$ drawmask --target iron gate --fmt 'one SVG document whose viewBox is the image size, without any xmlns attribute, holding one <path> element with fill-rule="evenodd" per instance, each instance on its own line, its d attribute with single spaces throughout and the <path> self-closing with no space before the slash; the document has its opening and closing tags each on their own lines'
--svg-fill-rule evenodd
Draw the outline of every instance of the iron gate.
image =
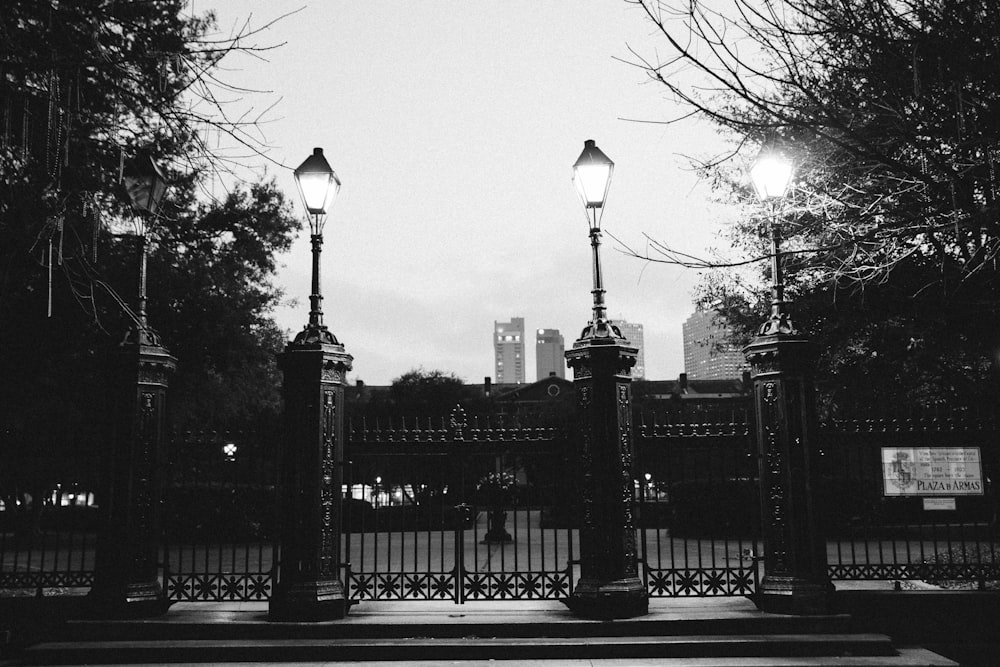
<svg viewBox="0 0 1000 667">
<path fill-rule="evenodd" d="M 349 498 L 345 500 L 343 553 L 348 596 L 355 600 L 445 599 L 459 602 L 498 599 L 561 599 L 570 594 L 578 539 L 572 526 L 572 476 L 565 474 L 570 463 L 565 428 L 548 425 L 523 426 L 508 418 L 473 418 L 471 425 L 459 410 L 447 420 L 358 421 L 352 424 L 345 479 Z"/>
</svg>

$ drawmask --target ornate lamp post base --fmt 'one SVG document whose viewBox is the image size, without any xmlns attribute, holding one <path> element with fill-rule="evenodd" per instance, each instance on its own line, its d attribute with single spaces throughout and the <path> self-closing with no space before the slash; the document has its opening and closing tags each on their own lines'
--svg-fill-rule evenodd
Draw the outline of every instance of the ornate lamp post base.
<svg viewBox="0 0 1000 667">
<path fill-rule="evenodd" d="M 316 580 L 310 579 L 277 586 L 269 607 L 269 620 L 290 622 L 335 620 L 343 618 L 347 615 L 349 608 L 343 584 L 337 579 Z"/>
<path fill-rule="evenodd" d="M 754 600 L 755 605 L 761 610 L 770 613 L 797 615 L 821 615 L 829 613 L 829 596 L 833 589 L 832 583 L 821 583 L 807 580 L 799 577 L 765 574 Z"/>
<path fill-rule="evenodd" d="M 646 615 L 648 611 L 648 595 L 645 587 L 639 577 L 630 577 L 613 581 L 603 581 L 582 579 L 577 583 L 571 596 L 565 602 L 568 608 L 581 617 L 600 620 L 631 618 Z"/>
<path fill-rule="evenodd" d="M 170 605 L 159 583 L 158 560 L 160 545 L 160 522 L 161 472 L 163 468 L 163 430 L 169 374 L 176 368 L 176 359 L 157 343 L 156 333 L 139 331 L 132 333 L 117 352 L 113 410 L 116 420 L 107 462 L 104 524 L 98 544 L 94 584 L 88 596 L 92 611 L 99 616 L 136 618 L 161 615 Z"/>
<path fill-rule="evenodd" d="M 279 359 L 284 374 L 285 428 L 286 438 L 282 455 L 282 522 L 280 559 L 277 580 L 269 607 L 269 619 L 276 621 L 310 621 L 339 619 L 347 615 L 348 607 L 343 584 L 340 579 L 341 498 L 343 478 L 343 411 L 346 374 L 351 368 L 353 358 L 326 328 L 309 326 L 289 345 Z"/>
<path fill-rule="evenodd" d="M 119 586 L 102 585 L 93 589 L 88 595 L 87 605 L 91 612 L 102 618 L 150 618 L 166 613 L 171 603 L 166 599 L 164 591 L 158 582 L 144 582 L 142 583 L 126 583 Z"/>
<path fill-rule="evenodd" d="M 638 348 L 631 347 L 612 326 L 589 326 L 566 354 L 569 366 L 574 369 L 581 445 L 583 515 L 580 536 L 581 577 L 565 604 L 575 613 L 586 618 L 602 619 L 627 618 L 645 615 L 648 611 L 647 590 L 638 575 L 636 535 L 633 516 L 633 496 L 630 369 L 635 364 Z"/>
</svg>

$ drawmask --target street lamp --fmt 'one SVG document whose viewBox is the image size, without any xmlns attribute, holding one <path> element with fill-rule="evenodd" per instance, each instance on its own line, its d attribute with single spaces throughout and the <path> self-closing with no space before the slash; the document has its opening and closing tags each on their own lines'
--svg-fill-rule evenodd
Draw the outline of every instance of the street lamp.
<svg viewBox="0 0 1000 667">
<path fill-rule="evenodd" d="M 605 619 L 641 616 L 648 612 L 648 599 L 645 586 L 639 578 L 633 505 L 635 492 L 632 470 L 633 449 L 631 439 L 631 369 L 635 364 L 638 352 L 607 319 L 599 252 L 601 219 L 615 164 L 591 140 L 587 140 L 583 150 L 573 167 L 573 181 L 581 197 L 587 218 L 593 255 L 593 316 L 581 335 L 565 353 L 568 364 L 573 370 L 577 397 L 577 418 L 581 482 L 579 488 L 583 510 L 579 541 L 580 575 L 566 603 L 573 612 L 584 617 Z"/>
<path fill-rule="evenodd" d="M 123 178 L 123 186 L 136 214 L 131 218 L 134 234 L 138 238 L 140 258 L 138 300 L 137 327 L 134 333 L 139 344 L 148 345 L 159 345 L 159 337 L 148 325 L 146 309 L 147 301 L 146 283 L 147 269 L 149 219 L 157 216 L 169 183 L 161 168 L 148 155 L 131 160 Z"/>
<path fill-rule="evenodd" d="M 322 300 L 320 281 L 320 258 L 323 241 L 323 229 L 328 208 L 332 206 L 342 184 L 323 154 L 323 149 L 316 147 L 313 152 L 294 172 L 295 181 L 303 204 L 309 214 L 312 250 L 312 288 L 310 298 L 309 323 L 295 339 L 296 343 L 316 342 L 338 344 L 336 339 L 323 323 Z"/>
<path fill-rule="evenodd" d="M 620 331 L 607 320 L 604 296 L 603 280 L 600 262 L 600 228 L 603 211 L 614 169 L 614 163 L 596 145 L 595 140 L 586 140 L 584 149 L 573 166 L 573 180 L 583 202 L 588 223 L 593 257 L 593 319 L 582 332 L 581 339 L 603 339 L 607 342 L 622 338 Z"/>
<path fill-rule="evenodd" d="M 759 198 L 769 211 L 771 234 L 772 301 L 770 314 L 744 352 L 751 367 L 761 507 L 764 574 L 757 588 L 756 605 L 766 612 L 801 614 L 827 613 L 829 593 L 832 589 L 826 563 L 826 544 L 821 529 L 820 511 L 816 490 L 819 486 L 819 449 L 814 435 L 816 419 L 813 384 L 814 348 L 792 325 L 785 300 L 778 222 L 778 205 L 789 189 L 794 171 L 792 161 L 777 148 L 766 144 L 748 171 Z"/>
<path fill-rule="evenodd" d="M 137 313 L 134 326 L 113 355 L 109 406 L 112 426 L 106 459 L 104 516 L 95 558 L 94 582 L 89 596 L 99 614 L 145 616 L 163 614 L 168 604 L 159 579 L 160 505 L 164 451 L 163 445 L 169 377 L 176 367 L 177 360 L 160 344 L 159 337 L 148 325 L 146 313 L 146 280 L 149 225 L 159 212 L 168 184 L 163 172 L 147 155 L 129 161 L 124 173 L 122 187 L 135 212 L 126 223 L 112 226 L 112 233 L 137 235 L 140 257 Z"/>
<path fill-rule="evenodd" d="M 771 315 L 759 328 L 758 335 L 765 335 L 781 333 L 788 334 L 797 333 L 787 311 L 784 296 L 784 285 L 782 259 L 780 252 L 780 234 L 778 224 L 778 205 L 788 192 L 794 171 L 794 166 L 790 158 L 783 152 L 773 147 L 765 145 L 749 169 L 751 181 L 760 200 L 768 209 L 770 221 L 772 285 Z"/>
<path fill-rule="evenodd" d="M 340 581 L 344 434 L 344 389 L 353 359 L 323 323 L 320 286 L 320 256 L 326 215 L 342 184 L 318 147 L 312 153 L 294 172 L 296 184 L 309 217 L 312 247 L 312 290 L 308 323 L 279 357 L 283 378 L 285 436 L 281 456 L 281 510 L 283 519 L 279 539 L 279 561 L 269 609 L 270 619 L 280 621 L 325 620 L 344 617 L 348 607 L 344 584 Z"/>
</svg>

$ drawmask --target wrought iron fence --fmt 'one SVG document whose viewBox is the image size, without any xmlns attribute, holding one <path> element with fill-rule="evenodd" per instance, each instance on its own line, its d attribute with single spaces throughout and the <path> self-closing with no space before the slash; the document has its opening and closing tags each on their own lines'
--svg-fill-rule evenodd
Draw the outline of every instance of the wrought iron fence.
<svg viewBox="0 0 1000 667">
<path fill-rule="evenodd" d="M 577 578 L 579 512 L 572 427 L 553 419 L 472 416 L 458 412 L 441 419 L 350 420 L 347 430 L 342 549 L 343 578 L 352 599 L 429 599 L 466 600 L 566 597 Z M 820 425 L 820 496 L 831 578 L 838 580 L 921 580 L 932 583 L 955 581 L 982 588 L 1000 580 L 999 500 L 996 482 L 1000 473 L 1000 426 L 995 419 L 948 414 L 892 419 L 842 420 Z M 643 414 L 635 416 L 635 484 L 642 575 L 651 596 L 742 595 L 754 592 L 761 572 L 756 447 L 748 415 L 740 410 L 711 415 Z M 281 430 L 276 426 L 262 431 L 179 433 L 170 438 L 164 494 L 163 586 L 171 600 L 265 600 L 270 597 L 278 521 L 277 464 Z M 48 476 L 0 477 L 0 588 L 3 594 L 56 592 L 91 586 L 101 501 L 100 443 L 89 443 L 57 461 L 37 460 Z M 945 497 L 886 493 L 886 457 L 904 451 L 942 460 L 960 451 L 970 479 L 978 479 L 981 488 Z M 513 488 L 488 488 L 490 475 L 513 474 Z M 897 474 L 907 472 L 897 460 Z"/>
<path fill-rule="evenodd" d="M 836 580 L 917 580 L 950 586 L 967 581 L 981 588 L 1000 581 L 1000 499 L 996 482 L 1000 468 L 1000 426 L 995 417 L 978 417 L 956 412 L 940 412 L 907 417 L 832 421 L 822 426 L 821 493 L 823 503 L 830 577 Z"/>
<path fill-rule="evenodd" d="M 265 600 L 270 597 L 274 560 L 274 544 L 278 519 L 277 466 L 280 432 L 276 427 L 249 431 L 206 431 L 177 433 L 172 438 L 168 453 L 168 473 L 165 485 L 163 521 L 164 543 L 162 554 L 164 588 L 169 599 L 190 601 Z"/>
<path fill-rule="evenodd" d="M 564 428 L 548 424 L 524 425 L 511 417 L 466 417 L 458 410 L 448 419 L 355 420 L 349 425 L 345 535 L 343 553 L 349 597 L 353 599 L 446 599 L 460 603 L 468 600 L 562 598 L 570 593 L 574 555 L 578 548 L 570 522 L 572 498 L 566 469 L 569 459 Z"/>
<path fill-rule="evenodd" d="M 744 409 L 699 414 L 699 421 L 692 421 L 689 416 L 666 412 L 640 414 L 635 435 L 637 490 L 641 547 L 647 591 L 652 596 L 750 595 L 755 591 L 759 580 L 760 518 L 754 437 Z"/>
<path fill-rule="evenodd" d="M 88 588 L 92 585 L 101 499 L 101 457 L 95 454 L 101 443 L 76 441 L 57 456 L 39 456 L 32 459 L 31 466 L 8 468 L 0 478 L 0 593 L 5 594 L 26 594 L 63 593 L 69 589 Z"/>
</svg>

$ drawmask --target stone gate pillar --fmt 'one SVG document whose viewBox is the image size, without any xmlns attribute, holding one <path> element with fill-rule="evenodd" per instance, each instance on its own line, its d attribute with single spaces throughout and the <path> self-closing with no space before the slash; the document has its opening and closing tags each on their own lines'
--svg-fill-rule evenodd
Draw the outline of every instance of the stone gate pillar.
<svg viewBox="0 0 1000 667">
<path fill-rule="evenodd" d="M 169 376 L 176 369 L 176 361 L 159 342 L 158 336 L 150 330 L 143 328 L 132 332 L 114 355 L 111 389 L 112 432 L 105 455 L 104 506 L 104 518 L 97 545 L 94 583 L 88 598 L 97 615 L 134 617 L 155 616 L 166 611 L 168 604 L 159 580 L 160 520 L 160 504 L 164 463 L 164 427 Z"/>
<path fill-rule="evenodd" d="M 581 576 L 566 604 L 576 613 L 587 618 L 626 618 L 647 614 L 648 599 L 645 587 L 638 575 L 638 561 L 633 509 L 634 482 L 632 471 L 633 447 L 631 429 L 631 368 L 636 362 L 637 348 L 631 346 L 609 322 L 599 320 L 599 326 L 589 326 L 566 354 L 568 364 L 574 371 L 579 431 L 579 453 L 581 462 L 583 515 L 580 536 Z"/>
<path fill-rule="evenodd" d="M 832 589 L 827 570 L 826 547 L 818 511 L 818 455 L 812 370 L 814 362 L 813 346 L 795 330 L 786 314 L 778 312 L 762 326 L 756 337 L 744 350 L 751 369 L 755 405 L 764 552 L 764 576 L 756 597 L 758 607 L 767 612 L 799 614 L 827 613 L 827 596 Z"/>
<path fill-rule="evenodd" d="M 289 345 L 279 359 L 284 375 L 283 385 L 285 433 L 281 458 L 280 558 L 269 610 L 270 619 L 278 621 L 302 621 L 336 619 L 346 616 L 348 606 L 340 570 L 344 433 L 343 420 L 346 374 L 352 367 L 353 358 L 326 328 L 307 328 Z"/>
</svg>

